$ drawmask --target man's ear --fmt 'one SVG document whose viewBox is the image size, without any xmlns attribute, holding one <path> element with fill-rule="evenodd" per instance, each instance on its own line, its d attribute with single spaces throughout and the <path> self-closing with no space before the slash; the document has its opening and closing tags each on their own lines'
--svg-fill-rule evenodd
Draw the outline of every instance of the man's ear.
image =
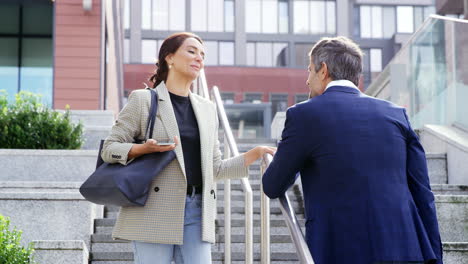
<svg viewBox="0 0 468 264">
<path fill-rule="evenodd" d="M 322 62 L 322 66 L 319 72 L 320 72 L 320 78 L 322 81 L 328 78 L 329 74 L 328 71 L 328 67 L 326 63 Z"/>
</svg>

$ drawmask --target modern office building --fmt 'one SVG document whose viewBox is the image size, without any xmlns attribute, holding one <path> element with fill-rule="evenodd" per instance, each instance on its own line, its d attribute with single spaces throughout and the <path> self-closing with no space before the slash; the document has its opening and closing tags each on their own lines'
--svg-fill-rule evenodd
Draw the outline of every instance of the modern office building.
<svg viewBox="0 0 468 264">
<path fill-rule="evenodd" d="M 307 76 L 308 53 L 313 44 L 323 37 L 341 35 L 352 37 L 365 52 L 363 77 L 360 88 L 366 90 L 371 81 L 379 74 L 401 46 L 430 13 L 435 13 L 434 0 L 211 0 L 123 0 L 117 1 L 81 0 L 2 0 L 0 6 L 0 89 L 6 89 L 11 95 L 23 89 L 41 93 L 48 104 L 55 108 L 63 108 L 68 104 L 74 109 L 118 109 L 122 104 L 119 99 L 135 89 L 144 88 L 144 83 L 155 69 L 155 60 L 162 41 L 170 34 L 181 31 L 192 31 L 204 38 L 206 50 L 206 73 L 209 86 L 217 85 L 222 93 L 223 100 L 235 114 L 231 120 L 240 119 L 255 114 L 259 119 L 253 123 L 268 126 L 275 113 L 307 98 L 307 88 L 305 83 Z M 251 136 L 267 136 L 254 132 Z M 109 8 L 105 3 L 113 3 Z"/>
<path fill-rule="evenodd" d="M 221 91 L 224 102 L 235 104 L 228 107 L 243 113 L 243 108 L 248 106 L 248 112 L 231 118 L 233 123 L 236 118 L 242 119 L 253 114 L 255 107 L 248 104 L 261 102 L 272 104 L 266 107 L 257 106 L 257 111 L 271 111 L 268 115 L 256 114 L 260 117 L 268 116 L 273 117 L 277 111 L 285 111 L 288 106 L 307 99 L 307 87 L 305 83 L 307 78 L 308 54 L 313 44 L 323 37 L 342 35 L 347 36 L 355 40 L 365 52 L 364 63 L 364 72 L 360 88 L 364 91 L 370 83 L 382 70 L 402 45 L 429 14 L 435 13 L 434 0 L 237 0 L 126 0 L 124 17 L 125 91 L 142 88 L 144 82 L 153 70 L 157 52 L 164 38 L 172 33 L 180 31 L 192 31 L 204 38 L 206 49 L 206 73 L 209 86 L 217 85 Z M 257 125 L 269 126 L 269 120 L 257 120 Z"/>
</svg>

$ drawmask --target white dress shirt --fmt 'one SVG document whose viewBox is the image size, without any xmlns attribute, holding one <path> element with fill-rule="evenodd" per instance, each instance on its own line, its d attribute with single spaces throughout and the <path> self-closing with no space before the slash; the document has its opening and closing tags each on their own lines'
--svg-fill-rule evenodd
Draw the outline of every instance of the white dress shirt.
<svg viewBox="0 0 468 264">
<path fill-rule="evenodd" d="M 348 80 L 334 80 L 334 81 L 329 82 L 325 89 L 326 91 L 329 87 L 336 86 L 344 86 L 354 88 L 358 90 L 359 90 L 357 86 L 352 82 Z"/>
</svg>

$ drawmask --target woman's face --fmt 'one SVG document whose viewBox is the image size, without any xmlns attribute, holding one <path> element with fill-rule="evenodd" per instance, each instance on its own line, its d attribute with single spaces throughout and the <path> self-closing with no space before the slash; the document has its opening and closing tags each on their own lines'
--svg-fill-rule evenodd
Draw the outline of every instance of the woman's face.
<svg viewBox="0 0 468 264">
<path fill-rule="evenodd" d="M 180 74 L 185 77 L 193 80 L 197 78 L 201 70 L 204 66 L 204 60 L 205 54 L 203 45 L 199 41 L 194 38 L 187 38 L 175 53 L 170 55 L 166 59 L 168 65 L 172 65 L 170 71 L 174 71 L 175 73 Z"/>
</svg>

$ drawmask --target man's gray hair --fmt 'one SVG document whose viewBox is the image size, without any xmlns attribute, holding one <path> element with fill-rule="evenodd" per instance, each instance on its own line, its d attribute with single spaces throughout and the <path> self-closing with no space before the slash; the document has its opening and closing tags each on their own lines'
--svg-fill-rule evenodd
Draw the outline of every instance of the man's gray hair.
<svg viewBox="0 0 468 264">
<path fill-rule="evenodd" d="M 362 71 L 362 61 L 363 53 L 357 44 L 350 39 L 345 37 L 335 37 L 331 38 L 323 38 L 313 46 L 309 54 L 315 67 L 315 72 L 318 72 L 322 67 L 322 63 L 326 63 L 330 77 L 334 80 L 348 80 L 352 82 L 357 86 L 359 85 L 359 81 Z"/>
</svg>

